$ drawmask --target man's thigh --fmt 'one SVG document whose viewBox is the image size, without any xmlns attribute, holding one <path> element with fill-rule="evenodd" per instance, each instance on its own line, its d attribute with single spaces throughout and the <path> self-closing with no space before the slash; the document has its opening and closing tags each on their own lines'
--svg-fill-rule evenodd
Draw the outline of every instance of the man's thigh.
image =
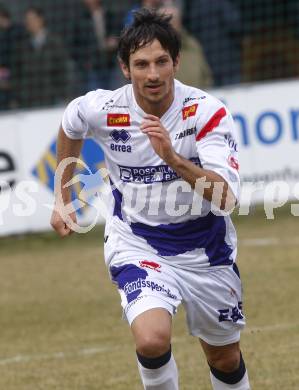
<svg viewBox="0 0 299 390">
<path fill-rule="evenodd" d="M 240 332 L 245 324 L 245 318 L 242 312 L 242 290 L 241 281 L 237 271 L 236 266 L 227 266 L 229 267 L 211 269 L 196 273 L 183 271 L 179 273 L 182 286 L 181 290 L 184 306 L 186 310 L 187 321 L 190 333 L 194 336 L 198 337 L 211 346 L 222 346 L 237 343 L 240 338 Z"/>
</svg>

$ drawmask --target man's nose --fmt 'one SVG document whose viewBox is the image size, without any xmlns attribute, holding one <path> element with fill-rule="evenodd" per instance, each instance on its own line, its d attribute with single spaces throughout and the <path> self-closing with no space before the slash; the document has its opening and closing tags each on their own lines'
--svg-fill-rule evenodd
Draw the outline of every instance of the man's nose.
<svg viewBox="0 0 299 390">
<path fill-rule="evenodd" d="M 149 67 L 148 78 L 151 81 L 157 81 L 159 78 L 159 73 L 156 66 L 154 65 L 152 65 Z"/>
</svg>

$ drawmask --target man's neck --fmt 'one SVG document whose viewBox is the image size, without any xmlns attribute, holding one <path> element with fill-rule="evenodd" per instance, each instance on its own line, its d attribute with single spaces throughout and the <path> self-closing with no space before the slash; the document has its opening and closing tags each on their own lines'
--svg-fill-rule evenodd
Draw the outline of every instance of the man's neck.
<svg viewBox="0 0 299 390">
<path fill-rule="evenodd" d="M 133 86 L 133 88 L 135 99 L 138 105 L 145 113 L 150 114 L 156 116 L 160 118 L 166 113 L 172 104 L 174 99 L 174 87 L 168 97 L 163 98 L 163 101 L 155 102 L 151 102 L 141 96 L 137 96 L 139 95 L 135 93 Z"/>
</svg>

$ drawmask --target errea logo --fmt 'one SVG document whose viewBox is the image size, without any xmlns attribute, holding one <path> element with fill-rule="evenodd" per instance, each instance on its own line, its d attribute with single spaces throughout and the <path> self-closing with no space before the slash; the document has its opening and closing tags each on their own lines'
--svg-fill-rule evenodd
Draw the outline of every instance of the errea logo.
<svg viewBox="0 0 299 390">
<path fill-rule="evenodd" d="M 125 129 L 119 130 L 114 129 L 110 134 L 111 137 L 117 144 L 120 140 L 122 143 L 126 143 L 131 137 L 131 136 L 128 131 L 124 130 Z"/>
<path fill-rule="evenodd" d="M 110 149 L 114 151 L 121 152 L 126 152 L 131 153 L 132 149 L 131 145 L 124 145 L 131 137 L 130 133 L 127 130 L 123 129 L 119 130 L 115 129 L 114 130 L 110 132 L 110 137 L 112 138 L 115 143 L 110 144 Z"/>
</svg>

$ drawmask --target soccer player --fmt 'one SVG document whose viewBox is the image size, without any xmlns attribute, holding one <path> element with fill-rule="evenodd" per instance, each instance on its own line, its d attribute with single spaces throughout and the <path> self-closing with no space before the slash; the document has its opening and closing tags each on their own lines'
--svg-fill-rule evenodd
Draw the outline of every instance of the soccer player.
<svg viewBox="0 0 299 390">
<path fill-rule="evenodd" d="M 172 319 L 180 303 L 184 304 L 190 333 L 199 339 L 208 361 L 213 390 L 231 389 L 246 390 L 250 388 L 247 373 L 239 346 L 240 332 L 246 322 L 242 310 L 241 283 L 236 263 L 236 235 L 228 212 L 238 199 L 239 181 L 233 120 L 227 109 L 220 101 L 201 90 L 185 85 L 175 80 L 175 73 L 179 65 L 180 39 L 170 23 L 170 17 L 142 8 L 134 14 L 134 22 L 121 33 L 118 50 L 120 65 L 125 76 L 132 83 L 114 91 L 96 90 L 74 100 L 68 106 L 64 114 L 58 138 L 58 162 L 68 157 L 78 157 L 85 137 L 92 136 L 104 150 L 112 191 L 110 210 L 112 215 L 107 219 L 105 233 L 105 260 L 112 280 L 118 287 L 125 317 L 130 325 L 136 346 L 137 362 L 144 389 L 159 390 L 178 390 L 178 372 L 171 350 L 171 337 Z M 67 223 L 59 211 L 61 205 L 57 204 L 52 216 L 51 225 L 62 237 L 72 233 L 72 225 Z M 69 165 L 62 178 L 62 198 L 64 203 L 70 202 L 70 189 L 63 187 L 73 176 L 74 165 Z M 71 220 L 76 221 L 75 213 L 70 213 Z"/>
</svg>

